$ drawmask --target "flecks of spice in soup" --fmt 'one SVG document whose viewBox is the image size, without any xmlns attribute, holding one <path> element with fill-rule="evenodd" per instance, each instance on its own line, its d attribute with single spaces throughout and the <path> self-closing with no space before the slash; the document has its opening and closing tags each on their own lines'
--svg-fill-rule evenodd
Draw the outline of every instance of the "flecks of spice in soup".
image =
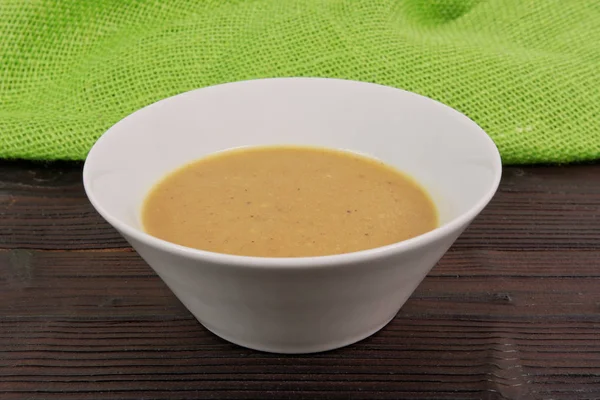
<svg viewBox="0 0 600 400">
<path fill-rule="evenodd" d="M 272 257 L 295 257 L 333 255 L 374 248 L 398 242 L 430 231 L 437 226 L 437 211 L 427 193 L 413 180 L 397 170 L 376 160 L 349 152 L 309 147 L 278 147 L 249 148 L 226 151 L 198 160 L 175 171 L 158 183 L 149 193 L 142 211 L 142 219 L 145 230 L 153 236 L 181 245 L 214 252 L 247 256 Z"/>
</svg>

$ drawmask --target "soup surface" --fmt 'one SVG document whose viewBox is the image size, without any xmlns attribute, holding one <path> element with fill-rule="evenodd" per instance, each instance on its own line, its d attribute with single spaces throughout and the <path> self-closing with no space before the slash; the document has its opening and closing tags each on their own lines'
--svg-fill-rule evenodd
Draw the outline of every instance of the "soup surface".
<svg viewBox="0 0 600 400">
<path fill-rule="evenodd" d="M 142 222 L 147 233 L 170 242 L 190 247 L 214 252 L 247 256 L 272 257 L 295 257 L 333 255 L 374 248 L 398 242 L 421 234 L 436 228 L 438 221 L 436 208 L 426 192 L 413 180 L 395 169 L 376 160 L 349 152 L 309 147 L 276 146 L 243 148 L 218 153 L 184 166 L 168 175 L 151 190 L 145 201 L 142 211 Z"/>
</svg>

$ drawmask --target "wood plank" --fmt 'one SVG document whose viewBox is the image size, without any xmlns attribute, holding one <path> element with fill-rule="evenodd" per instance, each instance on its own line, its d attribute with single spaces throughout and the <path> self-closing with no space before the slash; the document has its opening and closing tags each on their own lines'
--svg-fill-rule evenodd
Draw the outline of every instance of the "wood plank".
<svg viewBox="0 0 600 400">
<path fill-rule="evenodd" d="M 0 236 L 0 248 L 52 249 L 56 250 L 77 249 L 130 248 L 129 244 L 109 225 L 98 215 L 89 202 L 84 192 L 81 176 L 82 163 L 65 163 L 53 164 L 0 161 Z"/>
<path fill-rule="evenodd" d="M 489 205 L 456 243 L 455 247 L 470 248 L 483 248 L 503 250 L 510 250 L 599 249 L 600 238 L 600 165 L 580 165 L 582 166 L 554 167 L 504 168 L 501 186 L 497 194 Z"/>
<path fill-rule="evenodd" d="M 3 353 L 3 367 L 0 371 L 0 390 L 6 388 L 19 393 L 81 393 L 81 387 L 93 393 L 109 391 L 117 396 L 129 390 L 143 391 L 147 394 L 159 389 L 216 391 L 269 390 L 277 391 L 280 397 L 293 388 L 304 393 L 327 389 L 342 392 L 352 388 L 366 395 L 379 396 L 381 391 L 400 393 L 426 388 L 437 395 L 454 393 L 457 399 L 471 393 L 479 396 L 503 385 L 521 384 L 528 393 L 575 379 L 580 393 L 597 393 L 600 339 L 597 324 L 582 322 L 576 324 L 544 322 L 530 323 L 461 321 L 456 319 L 418 319 L 399 315 L 388 328 L 355 346 L 321 354 L 304 356 L 282 356 L 256 352 L 231 345 L 207 333 L 192 319 L 168 321 L 64 321 L 8 322 L 13 337 L 22 337 L 33 331 L 42 336 L 5 344 L 10 350 Z M 318 398 L 327 398 L 324 391 Z"/>
<path fill-rule="evenodd" d="M 441 260 L 413 295 L 405 306 L 402 312 L 417 316 L 449 315 L 474 316 L 481 318 L 531 319 L 544 317 L 595 318 L 600 310 L 600 270 L 590 266 L 590 261 L 600 260 L 600 251 L 570 251 L 569 269 L 565 268 L 565 258 L 553 252 L 490 252 L 478 250 L 473 257 L 472 252 L 456 249 Z M 90 318 L 170 317 L 186 315 L 184 308 L 145 262 L 133 251 L 112 250 L 91 252 L 56 252 L 19 249 L 15 250 L 0 250 L 0 278 L 4 301 L 0 305 L 0 320 L 7 318 L 85 317 Z M 535 265 L 543 265 L 548 274 L 541 276 Z M 466 262 L 481 272 L 474 274 L 465 266 Z M 49 303 L 38 301 L 43 296 Z"/>
<path fill-rule="evenodd" d="M 456 243 L 454 247 L 507 250 L 576 249 L 597 249 L 600 239 L 600 165 L 557 167 L 506 168 L 500 190 L 488 207 Z M 0 248 L 59 249 L 82 249 L 129 248 L 128 244 L 95 212 L 85 197 L 82 186 L 80 165 L 52 169 L 39 165 L 27 164 L 28 168 L 5 161 L 0 163 L 0 224 L 3 228 L 0 232 Z"/>
</svg>

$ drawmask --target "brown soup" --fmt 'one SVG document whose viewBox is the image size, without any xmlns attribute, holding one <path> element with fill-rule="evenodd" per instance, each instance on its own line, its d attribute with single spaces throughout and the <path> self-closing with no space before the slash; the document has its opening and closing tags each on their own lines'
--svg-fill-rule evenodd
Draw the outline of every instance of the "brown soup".
<svg viewBox="0 0 600 400">
<path fill-rule="evenodd" d="M 170 242 L 190 247 L 214 252 L 247 256 L 272 257 L 290 257 L 321 256 L 353 252 L 388 245 L 419 235 L 436 228 L 438 221 L 436 208 L 426 192 L 413 180 L 397 170 L 376 160 L 349 152 L 309 147 L 276 146 L 236 149 L 215 154 L 184 166 L 165 177 L 149 192 L 142 210 L 142 222 L 147 233 Z"/>
</svg>

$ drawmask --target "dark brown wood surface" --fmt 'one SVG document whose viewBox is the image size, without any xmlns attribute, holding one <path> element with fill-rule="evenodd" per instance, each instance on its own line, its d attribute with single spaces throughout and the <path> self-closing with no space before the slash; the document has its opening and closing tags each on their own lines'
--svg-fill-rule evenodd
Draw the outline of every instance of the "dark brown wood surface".
<svg viewBox="0 0 600 400">
<path fill-rule="evenodd" d="M 210 334 L 196 321 L 119 235 L 97 215 L 83 194 L 80 164 L 39 164 L 0 161 L 0 399 L 14 399 L 371 399 L 600 399 L 600 165 L 553 167 L 506 168 L 501 187 L 495 199 L 431 272 L 388 327 L 356 345 L 316 355 L 285 356 L 262 353 L 232 345 Z"/>
</svg>

